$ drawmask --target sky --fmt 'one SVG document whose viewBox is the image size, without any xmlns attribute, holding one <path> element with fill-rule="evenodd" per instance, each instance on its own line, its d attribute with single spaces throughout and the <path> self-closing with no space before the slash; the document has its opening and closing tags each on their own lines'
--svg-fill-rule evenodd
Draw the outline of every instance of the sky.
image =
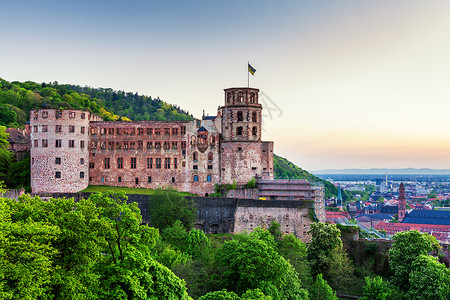
<svg viewBox="0 0 450 300">
<path fill-rule="evenodd" d="M 199 118 L 204 110 L 208 115 L 215 115 L 219 106 L 224 104 L 224 88 L 247 86 L 247 61 L 256 69 L 255 76 L 250 75 L 250 86 L 260 88 L 264 106 L 263 140 L 275 141 L 275 152 L 307 170 L 354 168 L 450 168 L 450 1 L 382 0 L 377 1 L 333 0 L 309 1 L 132 1 L 84 1 L 8 1 L 0 0 L 0 77 L 9 81 L 59 82 L 128 91 L 160 98 L 169 103 L 178 105 Z"/>
</svg>

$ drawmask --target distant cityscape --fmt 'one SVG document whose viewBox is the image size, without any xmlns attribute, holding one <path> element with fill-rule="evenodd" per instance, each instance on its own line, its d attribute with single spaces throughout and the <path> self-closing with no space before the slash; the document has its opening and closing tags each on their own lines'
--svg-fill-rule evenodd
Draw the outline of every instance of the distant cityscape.
<svg viewBox="0 0 450 300">
<path fill-rule="evenodd" d="M 320 178 L 330 181 L 340 189 L 337 197 L 326 198 L 326 215 L 327 221 L 347 225 L 359 225 L 368 237 L 387 238 L 399 231 L 412 230 L 417 230 L 431 234 L 441 241 L 450 242 L 450 175 L 433 175 L 429 174 L 421 175 L 406 174 L 401 175 L 377 174 L 320 174 Z M 401 200 L 403 196 L 405 203 L 405 216 L 399 218 L 401 207 Z"/>
</svg>

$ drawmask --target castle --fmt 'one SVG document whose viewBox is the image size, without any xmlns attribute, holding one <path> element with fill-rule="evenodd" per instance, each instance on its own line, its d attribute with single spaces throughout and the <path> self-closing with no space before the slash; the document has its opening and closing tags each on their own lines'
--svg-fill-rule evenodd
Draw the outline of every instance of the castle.
<svg viewBox="0 0 450 300">
<path fill-rule="evenodd" d="M 64 192 L 77 192 L 84 189 L 89 185 L 100 185 L 147 188 L 169 187 L 204 196 L 214 193 L 215 184 L 232 184 L 243 185 L 253 178 L 273 179 L 273 142 L 261 142 L 262 107 L 259 101 L 259 90 L 252 88 L 225 88 L 225 106 L 219 107 L 216 117 L 203 116 L 202 120 L 164 122 L 166 121 L 104 121 L 98 116 L 87 111 L 48 109 L 33 110 L 30 117 L 31 133 L 31 185 L 33 193 Z"/>
</svg>

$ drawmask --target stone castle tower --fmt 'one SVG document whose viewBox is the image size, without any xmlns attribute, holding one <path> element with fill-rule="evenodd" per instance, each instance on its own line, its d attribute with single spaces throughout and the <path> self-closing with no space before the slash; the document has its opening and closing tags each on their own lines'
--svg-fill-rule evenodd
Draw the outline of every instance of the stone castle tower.
<svg viewBox="0 0 450 300">
<path fill-rule="evenodd" d="M 265 179 L 273 179 L 273 142 L 265 142 L 261 141 L 262 124 L 262 106 L 259 102 L 259 89 L 251 88 L 229 88 L 225 90 L 225 105 L 220 108 L 222 119 L 221 130 L 222 134 L 221 139 L 221 183 L 231 183 L 235 180 L 237 184 L 244 184 L 254 177 L 261 177 Z"/>
<path fill-rule="evenodd" d="M 406 211 L 406 205 L 405 188 L 403 183 L 401 183 L 399 188 L 398 207 L 398 218 L 399 222 L 402 222 L 405 217 Z"/>
</svg>

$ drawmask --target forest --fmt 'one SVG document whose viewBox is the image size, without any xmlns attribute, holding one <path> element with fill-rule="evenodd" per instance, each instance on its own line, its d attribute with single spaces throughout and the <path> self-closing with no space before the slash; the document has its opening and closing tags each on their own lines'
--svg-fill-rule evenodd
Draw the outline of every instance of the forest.
<svg viewBox="0 0 450 300">
<path fill-rule="evenodd" d="M 25 194 L 18 201 L 0 197 L 0 299 L 243 299 L 334 299 L 343 294 L 361 295 L 365 299 L 450 299 L 450 273 L 446 266 L 438 261 L 439 245 L 434 237 L 414 231 L 395 234 L 389 253 L 390 272 L 382 277 L 368 270 L 357 270 L 342 245 L 341 230 L 333 224 L 312 223 L 310 233 L 312 238 L 309 243 L 304 243 L 293 235 L 282 235 L 278 224 L 273 222 L 269 228 L 257 228 L 251 233 L 205 235 L 203 231 L 193 228 L 197 210 L 192 201 L 170 190 L 157 190 L 148 209 L 151 224 L 142 224 L 141 213 L 135 203 L 128 203 L 124 193 L 97 193 L 76 203 L 73 199 L 52 199 L 45 201 Z"/>
</svg>

